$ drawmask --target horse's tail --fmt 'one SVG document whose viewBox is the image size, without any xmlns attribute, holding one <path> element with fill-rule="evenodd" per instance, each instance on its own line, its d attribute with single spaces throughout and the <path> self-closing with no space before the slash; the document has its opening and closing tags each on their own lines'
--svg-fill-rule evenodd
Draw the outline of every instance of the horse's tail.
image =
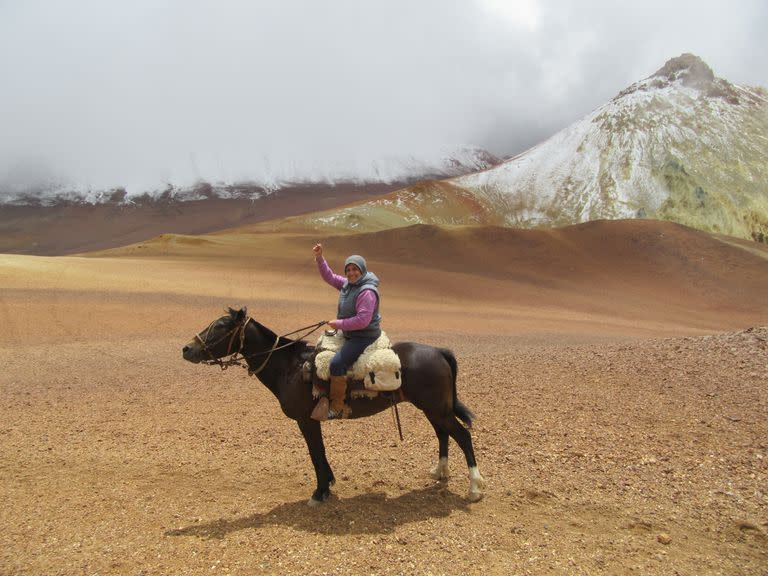
<svg viewBox="0 0 768 576">
<path fill-rule="evenodd" d="M 457 396 L 457 387 L 456 385 L 458 369 L 457 361 L 452 351 L 441 347 L 440 351 L 443 356 L 451 367 L 453 381 L 452 384 L 453 408 L 454 414 L 466 425 L 467 429 L 472 427 L 472 422 L 475 416 L 468 407 L 459 400 Z"/>
</svg>

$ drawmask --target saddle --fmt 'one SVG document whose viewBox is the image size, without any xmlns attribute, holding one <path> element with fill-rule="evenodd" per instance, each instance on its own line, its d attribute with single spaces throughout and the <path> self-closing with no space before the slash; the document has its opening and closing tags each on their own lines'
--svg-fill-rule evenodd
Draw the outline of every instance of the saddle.
<svg viewBox="0 0 768 576">
<path fill-rule="evenodd" d="M 396 391 L 401 385 L 400 359 L 392 349 L 389 339 L 383 331 L 381 336 L 364 350 L 358 359 L 348 371 L 347 379 L 351 397 L 375 397 L 380 392 Z M 314 358 L 304 364 L 303 371 L 305 380 L 313 381 L 313 396 L 318 397 L 327 389 L 330 376 L 330 363 L 336 353 L 344 345 L 344 338 L 340 331 L 328 330 L 319 339 L 316 345 Z"/>
</svg>

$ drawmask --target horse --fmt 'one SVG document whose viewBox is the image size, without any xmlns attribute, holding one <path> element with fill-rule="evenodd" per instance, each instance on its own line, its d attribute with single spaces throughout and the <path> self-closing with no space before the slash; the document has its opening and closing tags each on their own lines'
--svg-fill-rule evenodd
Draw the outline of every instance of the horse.
<svg viewBox="0 0 768 576">
<path fill-rule="evenodd" d="M 316 475 L 316 488 L 307 503 L 310 507 L 320 505 L 330 497 L 330 488 L 335 482 L 335 476 L 326 457 L 321 424 L 310 417 L 316 401 L 313 397 L 311 384 L 302 375 L 302 365 L 314 353 L 314 347 L 303 340 L 294 340 L 278 335 L 252 318 L 244 307 L 238 310 L 228 308 L 228 313 L 213 321 L 182 348 L 183 359 L 193 363 L 219 363 L 223 369 L 227 365 L 223 358 L 235 358 L 238 353 L 246 360 L 250 374 L 255 375 L 276 396 L 284 415 L 296 421 L 306 443 Z M 475 502 L 482 499 L 485 482 L 478 468 L 469 431 L 474 415 L 456 396 L 457 360 L 450 350 L 412 342 L 401 342 L 391 346 L 401 361 L 401 394 L 384 393 L 372 398 L 347 399 L 352 409 L 350 418 L 362 418 L 378 413 L 401 401 L 408 401 L 422 411 L 434 429 L 439 447 L 437 464 L 429 471 L 434 480 L 445 481 L 448 477 L 448 453 L 449 437 L 454 439 L 463 451 L 469 471 L 468 501 Z"/>
</svg>

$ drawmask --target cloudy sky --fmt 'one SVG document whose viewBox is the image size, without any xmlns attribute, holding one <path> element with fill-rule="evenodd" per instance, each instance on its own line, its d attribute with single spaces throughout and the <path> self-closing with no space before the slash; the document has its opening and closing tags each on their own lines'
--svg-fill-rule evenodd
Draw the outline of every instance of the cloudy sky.
<svg viewBox="0 0 768 576">
<path fill-rule="evenodd" d="M 386 176 L 401 159 L 433 161 L 450 151 L 473 144 L 505 157 L 522 151 L 557 132 L 684 51 L 701 56 L 719 76 L 739 84 L 768 86 L 768 3 L 763 0 L 698 1 L 548 0 L 320 0 L 0 0 L 0 186 L 17 187 L 50 179 L 92 189 L 126 186 L 131 194 L 173 183 L 182 186 L 200 179 L 224 182 L 347 175 Z"/>
</svg>

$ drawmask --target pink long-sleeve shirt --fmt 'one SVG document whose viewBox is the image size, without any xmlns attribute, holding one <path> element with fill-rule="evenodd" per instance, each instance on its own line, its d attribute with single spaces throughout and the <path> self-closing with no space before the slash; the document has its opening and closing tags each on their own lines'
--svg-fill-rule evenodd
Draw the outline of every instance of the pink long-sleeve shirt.
<svg viewBox="0 0 768 576">
<path fill-rule="evenodd" d="M 358 296 L 356 300 L 356 315 L 350 318 L 342 319 L 338 322 L 338 327 L 343 331 L 350 331 L 363 329 L 371 323 L 377 301 L 377 296 L 375 292 L 371 290 L 363 290 Z M 335 274 L 322 256 L 317 256 L 316 261 L 320 274 L 324 281 L 340 291 L 347 279 L 342 276 Z"/>
</svg>

